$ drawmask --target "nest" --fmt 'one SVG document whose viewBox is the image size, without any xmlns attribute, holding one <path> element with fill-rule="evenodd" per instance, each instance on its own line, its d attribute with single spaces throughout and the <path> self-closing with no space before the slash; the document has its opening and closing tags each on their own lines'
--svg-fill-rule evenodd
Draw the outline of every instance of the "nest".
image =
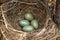
<svg viewBox="0 0 60 40">
<path fill-rule="evenodd" d="M 47 6 L 47 2 L 44 1 L 41 1 L 41 0 L 33 0 L 31 1 L 30 0 L 28 1 L 28 0 L 25 0 L 25 1 L 24 0 L 19 0 L 19 1 L 10 1 L 3 4 L 0 7 L 1 8 L 1 15 L 2 15 L 2 19 L 4 20 L 1 22 L 1 36 L 3 36 L 3 37 L 1 37 L 1 40 L 55 40 L 57 36 L 56 35 L 59 33 L 56 33 L 59 30 L 56 28 L 56 24 L 52 21 L 52 19 L 50 18 L 49 13 L 51 12 L 49 11 L 49 7 Z M 39 22 L 39 25 L 41 26 L 40 28 L 31 32 L 24 32 L 21 30 L 21 28 L 18 23 L 19 22 L 19 20 L 23 19 L 26 12 L 31 12 L 34 15 L 35 19 Z M 54 36 L 54 38 L 53 39 L 49 39 L 52 38 Z M 4 22 L 2 23 L 2 22 Z M 56 36 L 56 37 L 55 36 Z"/>
</svg>

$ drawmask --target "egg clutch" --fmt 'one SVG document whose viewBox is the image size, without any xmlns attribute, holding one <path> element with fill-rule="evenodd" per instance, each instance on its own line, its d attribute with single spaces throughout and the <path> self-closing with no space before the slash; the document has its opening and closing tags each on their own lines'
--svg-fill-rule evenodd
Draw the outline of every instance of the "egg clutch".
<svg viewBox="0 0 60 40">
<path fill-rule="evenodd" d="M 24 19 L 20 20 L 19 19 L 19 24 L 24 32 L 30 32 L 34 30 L 38 29 L 39 25 L 38 21 L 36 20 L 32 14 L 33 13 L 27 13 L 24 15 Z"/>
</svg>

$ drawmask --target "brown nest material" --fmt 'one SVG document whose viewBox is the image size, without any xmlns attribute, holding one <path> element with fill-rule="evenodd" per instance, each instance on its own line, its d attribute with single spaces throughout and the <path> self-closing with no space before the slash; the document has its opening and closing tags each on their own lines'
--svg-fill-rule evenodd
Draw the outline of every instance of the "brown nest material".
<svg viewBox="0 0 60 40">
<path fill-rule="evenodd" d="M 55 26 L 55 23 L 52 21 L 52 19 L 49 17 L 49 13 L 50 13 L 48 6 L 47 6 L 47 2 L 44 1 L 41 1 L 41 0 L 32 0 L 30 1 L 30 0 L 19 0 L 19 1 L 17 1 L 15 0 L 15 1 L 14 0 L 3 4 L 0 6 L 1 10 L 0 13 L 2 16 L 3 17 L 3 21 L 2 21 L 3 23 L 2 22 L 0 27 L 1 36 L 3 36 L 1 37 L 1 40 L 50 40 L 50 38 L 51 38 L 56 35 L 55 33 L 57 32 L 57 30 Z M 21 30 L 21 28 L 18 23 L 19 22 L 19 20 L 23 19 L 24 15 L 26 12 L 31 12 L 34 15 L 35 19 L 39 22 L 39 24 L 41 27 L 38 29 L 31 32 L 24 32 Z M 51 40 L 53 40 L 53 39 L 51 39 Z M 51 31 L 48 30 L 51 30 Z M 52 33 L 51 32 L 52 31 Z M 52 36 L 52 35 L 54 35 Z M 56 30 L 55 30 L 56 29 Z M 56 32 L 55 31 L 56 31 Z M 55 37 L 54 38 L 55 38 Z"/>
</svg>

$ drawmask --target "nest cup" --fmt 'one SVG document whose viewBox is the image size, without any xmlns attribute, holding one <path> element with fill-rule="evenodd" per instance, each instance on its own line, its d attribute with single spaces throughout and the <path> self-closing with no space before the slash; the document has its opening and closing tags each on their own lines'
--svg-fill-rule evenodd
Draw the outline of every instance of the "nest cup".
<svg viewBox="0 0 60 40">
<path fill-rule="evenodd" d="M 28 33 L 29 32 L 27 32 L 29 36 L 30 36 L 36 33 L 37 31 L 38 33 L 41 29 L 41 27 L 43 27 L 45 23 L 47 15 L 46 9 L 43 5 L 38 3 L 38 1 L 36 5 L 35 4 L 33 5 L 24 3 L 20 3 L 19 1 L 17 2 L 10 2 L 3 4 L 3 11 L 7 11 L 5 12 L 4 13 L 5 17 L 7 21 L 9 24 L 10 26 L 11 24 L 11 27 L 15 28 L 14 29 L 24 32 L 20 29 L 22 29 L 19 25 L 19 20 L 20 20 L 24 19 L 24 15 L 29 12 L 31 12 L 35 18 L 39 23 L 39 28 L 38 29 Z"/>
</svg>

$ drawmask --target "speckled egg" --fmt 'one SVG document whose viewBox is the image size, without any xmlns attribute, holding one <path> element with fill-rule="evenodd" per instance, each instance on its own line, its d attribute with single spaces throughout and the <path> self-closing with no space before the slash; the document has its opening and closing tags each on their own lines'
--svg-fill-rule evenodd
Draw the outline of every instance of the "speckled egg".
<svg viewBox="0 0 60 40">
<path fill-rule="evenodd" d="M 20 20 L 19 23 L 21 26 L 26 26 L 30 24 L 28 20 Z"/>
<path fill-rule="evenodd" d="M 31 24 L 35 29 L 37 29 L 39 25 L 37 20 L 33 20 L 32 19 Z"/>
<path fill-rule="evenodd" d="M 30 26 L 25 26 L 23 27 L 23 31 L 28 32 L 30 32 L 34 30 L 33 26 L 29 25 Z"/>
<path fill-rule="evenodd" d="M 29 20 L 33 20 L 34 18 L 32 14 L 33 13 L 26 13 L 25 15 L 25 19 Z"/>
</svg>

